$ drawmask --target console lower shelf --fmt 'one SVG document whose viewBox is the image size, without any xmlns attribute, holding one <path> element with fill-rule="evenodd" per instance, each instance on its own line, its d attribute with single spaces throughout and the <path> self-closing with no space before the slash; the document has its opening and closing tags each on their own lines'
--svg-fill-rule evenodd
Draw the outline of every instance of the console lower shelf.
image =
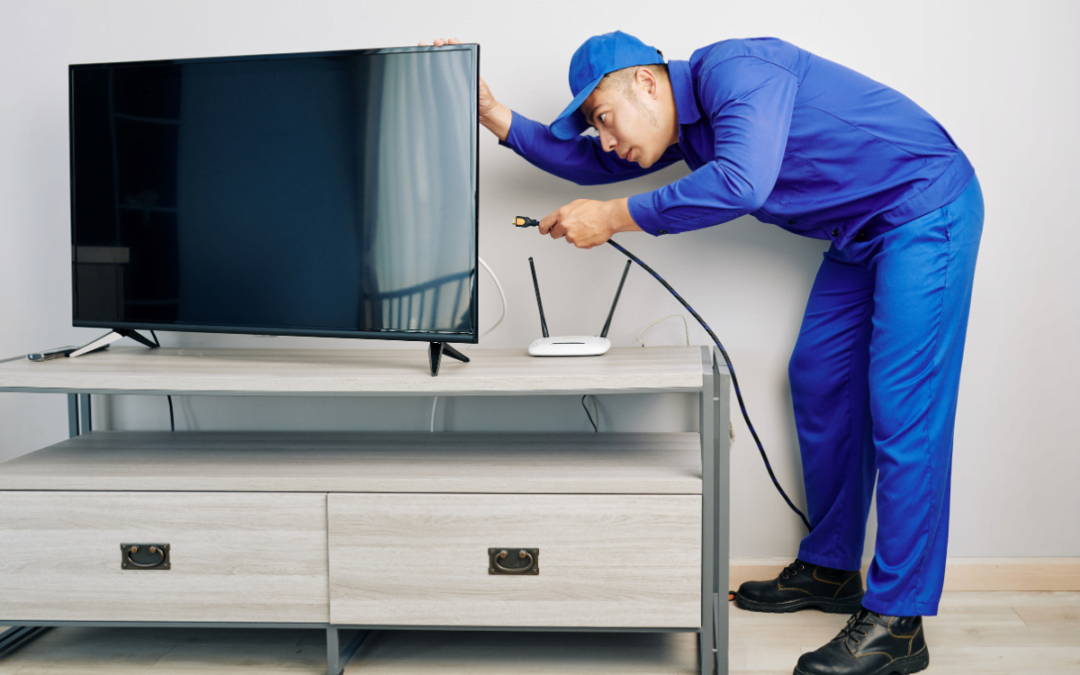
<svg viewBox="0 0 1080 675">
<path fill-rule="evenodd" d="M 0 490 L 227 491 L 312 492 L 422 492 L 620 494 L 702 494 L 701 449 L 698 433 L 505 433 L 193 431 L 183 432 L 93 431 L 0 464 Z"/>
</svg>

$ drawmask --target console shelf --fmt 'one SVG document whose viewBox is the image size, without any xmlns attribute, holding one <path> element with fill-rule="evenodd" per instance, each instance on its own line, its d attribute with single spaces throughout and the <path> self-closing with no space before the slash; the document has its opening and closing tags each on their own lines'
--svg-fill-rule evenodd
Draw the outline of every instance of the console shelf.
<svg viewBox="0 0 1080 675">
<path fill-rule="evenodd" d="M 21 626 L 122 625 L 310 626 L 327 629 L 327 673 L 338 675 L 359 643 L 339 650 L 339 629 L 689 632 L 697 635 L 700 675 L 727 674 L 727 625 L 722 583 L 728 576 L 728 375 L 706 347 L 616 348 L 603 357 L 538 359 L 520 350 L 470 350 L 471 364 L 445 363 L 439 378 L 431 378 L 420 350 L 147 349 L 122 347 L 71 360 L 0 362 L 0 391 L 68 394 L 70 439 L 0 464 L 0 624 Z M 93 431 L 89 422 L 90 394 L 153 394 L 346 396 L 617 394 L 690 391 L 699 395 L 699 433 L 490 433 L 196 431 L 178 432 Z M 153 547 L 158 557 L 136 559 L 132 546 Z"/>
<path fill-rule="evenodd" d="M 141 432 L 94 431 L 0 464 L 0 490 L 32 490 L 358 492 L 610 494 L 701 494 L 700 440 L 698 433 L 523 433 L 267 432 L 227 431 Z"/>
</svg>

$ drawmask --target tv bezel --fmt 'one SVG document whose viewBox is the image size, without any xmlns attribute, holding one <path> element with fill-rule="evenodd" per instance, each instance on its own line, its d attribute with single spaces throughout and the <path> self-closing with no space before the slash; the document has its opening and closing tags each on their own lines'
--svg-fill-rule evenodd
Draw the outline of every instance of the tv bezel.
<svg viewBox="0 0 1080 675">
<path fill-rule="evenodd" d="M 438 47 L 422 46 L 212 57 L 75 64 L 69 64 L 69 159 L 70 171 L 72 326 L 77 327 L 255 335 L 374 339 L 476 344 L 479 340 L 479 299 L 478 295 L 479 259 L 479 139 L 478 100 L 480 64 L 480 46 L 477 42 Z M 472 164 L 474 169 L 471 182 L 473 191 L 472 212 L 473 219 L 472 272 L 470 284 L 471 324 L 469 333 L 399 329 L 376 331 L 357 331 L 330 329 L 265 326 L 254 327 L 246 326 L 148 322 L 140 321 L 96 321 L 80 319 L 76 316 L 78 303 L 75 273 L 76 257 L 76 243 L 74 103 L 74 75 L 77 70 L 152 65 L 174 65 L 355 55 L 373 55 L 452 51 L 469 51 L 472 55 L 475 69 L 470 111 L 473 122 Z"/>
</svg>

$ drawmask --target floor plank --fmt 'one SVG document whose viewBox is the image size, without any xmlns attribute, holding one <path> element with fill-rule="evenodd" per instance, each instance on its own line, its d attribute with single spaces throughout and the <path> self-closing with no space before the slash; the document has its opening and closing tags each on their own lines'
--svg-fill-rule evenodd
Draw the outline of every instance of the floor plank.
<svg viewBox="0 0 1080 675">
<path fill-rule="evenodd" d="M 492 675 L 510 672 L 521 675 L 572 673 L 590 675 L 688 675 L 695 672 L 695 634 L 644 634 L 388 631 L 372 635 L 345 670 L 348 675 L 414 675 L 419 672 L 452 675 Z M 292 675 L 326 673 L 323 630 L 249 629 L 69 628 L 54 629 L 0 662 L 0 675 L 132 675 L 150 672 L 167 675 L 235 675 L 261 673 Z M 1018 675 L 1077 675 L 1080 671 L 1080 592 L 949 592 L 943 597 L 938 615 L 925 620 L 931 658 L 930 675 Z M 790 675 L 801 652 L 815 649 L 831 639 L 846 622 L 846 616 L 810 611 L 787 615 L 756 614 L 730 607 L 730 675 Z"/>
</svg>

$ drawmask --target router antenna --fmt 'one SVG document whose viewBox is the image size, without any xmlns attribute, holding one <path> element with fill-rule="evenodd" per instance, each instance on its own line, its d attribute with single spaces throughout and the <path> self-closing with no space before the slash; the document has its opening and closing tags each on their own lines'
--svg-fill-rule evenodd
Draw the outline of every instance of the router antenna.
<svg viewBox="0 0 1080 675">
<path fill-rule="evenodd" d="M 533 258 L 529 256 L 529 260 L 539 312 L 543 336 L 545 338 L 549 337 L 548 329 L 547 329 L 539 288 Z"/>
<path fill-rule="evenodd" d="M 608 333 L 615 309 L 619 299 L 625 281 L 631 265 L 632 261 L 628 260 L 616 292 L 615 297 L 608 316 L 600 336 L 602 338 L 606 338 Z"/>
</svg>

